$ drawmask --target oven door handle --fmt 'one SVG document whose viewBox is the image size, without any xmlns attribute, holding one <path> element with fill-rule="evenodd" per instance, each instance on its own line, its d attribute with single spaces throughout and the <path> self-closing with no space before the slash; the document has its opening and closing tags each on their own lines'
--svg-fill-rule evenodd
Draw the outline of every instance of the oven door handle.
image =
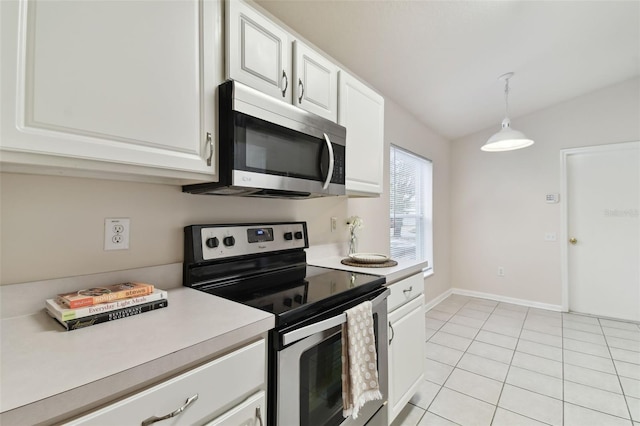
<svg viewBox="0 0 640 426">
<path fill-rule="evenodd" d="M 282 336 L 282 341 L 285 346 L 310 336 L 327 330 L 346 322 L 346 314 L 344 312 L 333 317 L 321 321 L 292 331 L 287 333 Z M 371 301 L 374 308 L 388 297 L 390 290 L 387 288 L 384 292 Z"/>
</svg>

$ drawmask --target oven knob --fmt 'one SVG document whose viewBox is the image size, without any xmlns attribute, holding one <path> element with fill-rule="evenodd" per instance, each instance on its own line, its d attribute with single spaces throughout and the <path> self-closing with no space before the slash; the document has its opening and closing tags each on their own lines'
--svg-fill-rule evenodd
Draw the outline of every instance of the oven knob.
<svg viewBox="0 0 640 426">
<path fill-rule="evenodd" d="M 236 245 L 235 244 L 235 238 L 232 236 L 227 236 L 229 237 L 224 237 L 223 241 L 224 245 L 228 247 Z"/>
<path fill-rule="evenodd" d="M 303 233 L 301 231 L 297 231 L 296 233 L 295 231 L 295 239 L 302 239 L 303 237 Z"/>
<path fill-rule="evenodd" d="M 210 248 L 214 248 L 218 247 L 219 243 L 219 241 L 217 237 L 212 237 L 214 238 L 208 238 L 206 241 L 206 246 Z"/>
<path fill-rule="evenodd" d="M 284 234 L 284 239 L 288 241 L 293 239 L 293 235 L 292 232 L 287 232 L 285 233 Z"/>
<path fill-rule="evenodd" d="M 296 294 L 294 297 L 295 302 L 299 304 L 303 304 L 303 296 L 299 294 Z"/>
<path fill-rule="evenodd" d="M 284 303 L 285 306 L 290 307 L 292 306 L 292 302 L 293 302 L 291 298 L 285 298 L 283 303 Z"/>
</svg>

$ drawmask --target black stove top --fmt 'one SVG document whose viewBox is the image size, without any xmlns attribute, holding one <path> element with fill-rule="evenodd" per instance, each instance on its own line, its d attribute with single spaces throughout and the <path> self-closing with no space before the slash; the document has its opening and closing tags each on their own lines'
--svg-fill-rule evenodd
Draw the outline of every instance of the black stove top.
<svg viewBox="0 0 640 426">
<path fill-rule="evenodd" d="M 276 315 L 276 326 L 284 325 L 316 315 L 326 310 L 340 305 L 383 286 L 385 281 L 383 277 L 307 265 L 301 265 L 266 276 L 246 278 L 246 280 L 211 286 L 195 287 L 200 290 L 263 310 Z"/>
<path fill-rule="evenodd" d="M 386 278 L 378 276 L 307 265 L 305 249 L 308 245 L 306 223 L 302 222 L 232 225 L 193 225 L 185 228 L 185 255 L 183 285 L 273 313 L 276 317 L 276 327 L 280 328 L 316 317 L 335 308 L 347 305 L 383 287 Z"/>
</svg>

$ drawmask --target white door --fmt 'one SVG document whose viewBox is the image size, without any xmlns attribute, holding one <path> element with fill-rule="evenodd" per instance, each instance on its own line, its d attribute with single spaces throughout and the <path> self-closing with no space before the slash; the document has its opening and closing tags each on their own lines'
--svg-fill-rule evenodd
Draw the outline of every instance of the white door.
<svg viewBox="0 0 640 426">
<path fill-rule="evenodd" d="M 2 79 L 2 148 L 7 151 L 4 161 L 22 161 L 22 153 L 45 154 L 53 162 L 44 162 L 37 156 L 34 164 L 48 165 L 71 164 L 71 168 L 79 168 L 80 161 L 96 160 L 95 169 L 120 166 L 128 173 L 137 173 L 133 165 L 153 168 L 148 174 L 175 176 L 168 171 L 197 172 L 201 181 L 211 177 L 216 164 L 206 162 L 211 156 L 211 146 L 206 146 L 206 133 L 215 134 L 215 89 L 222 76 L 222 49 L 213 42 L 221 37 L 215 23 L 222 10 L 219 1 L 142 2 L 138 1 L 2 1 L 3 74 Z"/>
<path fill-rule="evenodd" d="M 571 311 L 636 321 L 640 321 L 640 142 L 563 151 L 566 174 L 567 242 L 568 307 Z"/>
<path fill-rule="evenodd" d="M 338 123 L 347 128 L 346 177 L 346 189 L 348 194 L 363 196 L 379 196 L 383 190 L 384 120 L 384 98 L 354 77 L 344 71 L 340 71 L 339 78 L 339 112 Z"/>
<path fill-rule="evenodd" d="M 294 43 L 294 84 L 293 89 L 294 105 L 335 122 L 337 118 L 338 91 L 337 86 L 338 67 L 327 59 L 296 39 Z"/>
<path fill-rule="evenodd" d="M 279 99 L 291 102 L 291 87 L 293 83 L 291 73 L 291 44 L 289 34 L 283 29 L 256 11 L 240 0 L 231 0 L 224 3 L 227 7 L 226 16 L 226 44 L 227 78 L 236 80 Z"/>
</svg>

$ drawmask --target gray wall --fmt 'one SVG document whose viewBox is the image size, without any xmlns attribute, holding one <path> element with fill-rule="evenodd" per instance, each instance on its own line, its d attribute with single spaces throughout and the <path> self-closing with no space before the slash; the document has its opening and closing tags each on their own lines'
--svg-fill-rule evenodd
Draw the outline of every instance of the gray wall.
<svg viewBox="0 0 640 426">
<path fill-rule="evenodd" d="M 452 248 L 452 287 L 550 304 L 560 305 L 562 296 L 560 247 L 563 241 L 552 243 L 544 241 L 544 232 L 551 231 L 560 236 L 561 224 L 560 204 L 546 204 L 545 193 L 560 193 L 560 149 L 640 140 L 640 79 L 636 78 L 580 97 L 512 121 L 512 126 L 535 140 L 535 145 L 525 149 L 501 153 L 485 153 L 479 149 L 490 135 L 498 131 L 500 117 L 496 117 L 496 126 L 452 142 L 452 209 L 451 230 Z M 505 267 L 505 277 L 497 277 L 497 266 Z"/>
</svg>

